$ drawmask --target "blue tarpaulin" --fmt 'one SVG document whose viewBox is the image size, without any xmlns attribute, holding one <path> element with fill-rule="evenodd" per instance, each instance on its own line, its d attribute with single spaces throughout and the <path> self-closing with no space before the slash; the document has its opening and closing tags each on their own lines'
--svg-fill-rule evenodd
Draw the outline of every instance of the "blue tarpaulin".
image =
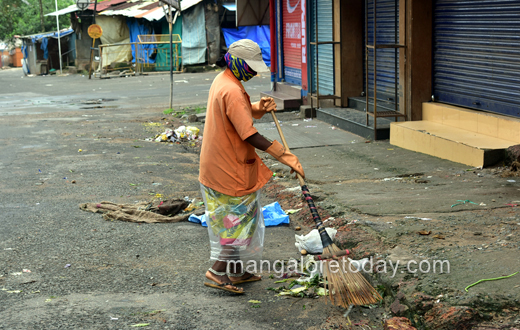
<svg viewBox="0 0 520 330">
<path fill-rule="evenodd" d="M 267 66 L 270 66 L 270 29 L 269 25 L 263 25 L 259 26 L 243 26 L 236 28 L 222 28 L 223 33 L 225 40 L 227 48 L 234 42 L 241 39 L 249 39 L 254 41 L 260 46 L 262 53 L 263 59 Z"/>
<path fill-rule="evenodd" d="M 40 49 L 43 50 L 43 57 L 45 60 L 48 59 L 48 39 L 46 38 L 42 38 L 41 40 L 41 44 Z"/>
<path fill-rule="evenodd" d="M 127 18 L 127 24 L 129 28 L 130 38 L 130 42 L 134 43 L 135 42 L 139 42 L 138 37 L 140 35 L 151 35 L 156 34 L 150 28 L 146 26 L 141 24 L 135 19 Z M 140 54 L 140 57 L 147 57 L 146 63 L 155 63 L 155 59 L 152 59 L 151 56 L 157 47 L 155 44 L 144 44 L 140 46 L 140 51 L 146 54 Z M 132 62 L 135 63 L 136 61 L 136 45 L 132 45 Z"/>
<path fill-rule="evenodd" d="M 283 210 L 278 202 L 274 202 L 262 208 L 262 213 L 264 218 L 264 222 L 266 227 L 273 226 L 277 226 L 283 224 L 289 224 L 289 217 Z M 189 217 L 188 221 L 195 223 L 200 224 L 204 227 L 207 227 L 206 219 L 204 214 L 199 216 L 193 214 Z"/>
</svg>

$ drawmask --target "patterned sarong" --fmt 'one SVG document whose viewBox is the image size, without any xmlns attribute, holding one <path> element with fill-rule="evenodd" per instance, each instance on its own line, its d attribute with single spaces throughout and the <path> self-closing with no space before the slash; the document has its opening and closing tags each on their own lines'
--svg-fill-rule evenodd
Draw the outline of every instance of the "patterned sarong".
<svg viewBox="0 0 520 330">
<path fill-rule="evenodd" d="M 251 242 L 253 236 L 257 227 L 258 221 L 259 204 L 257 198 L 257 193 L 254 193 L 238 197 L 226 195 L 218 192 L 208 187 L 202 186 L 206 204 L 206 214 L 208 217 L 208 225 L 211 229 L 214 235 L 220 238 L 220 245 L 239 246 L 248 246 Z"/>
</svg>

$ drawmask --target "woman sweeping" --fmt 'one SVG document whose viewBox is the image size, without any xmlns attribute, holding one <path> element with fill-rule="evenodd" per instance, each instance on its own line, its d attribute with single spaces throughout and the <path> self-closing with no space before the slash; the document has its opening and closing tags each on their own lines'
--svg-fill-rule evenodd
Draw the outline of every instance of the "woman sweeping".
<svg viewBox="0 0 520 330">
<path fill-rule="evenodd" d="M 259 261 L 262 256 L 265 226 L 260 203 L 260 190 L 273 175 L 255 152 L 255 148 L 265 151 L 300 175 L 305 175 L 297 157 L 289 152 L 277 141 L 270 142 L 260 134 L 253 125 L 253 118 L 259 119 L 267 112 L 276 110 L 276 104 L 272 98 L 263 98 L 258 102 L 252 104 L 241 82 L 250 80 L 259 73 L 270 70 L 263 61 L 260 47 L 254 42 L 248 39 L 242 39 L 232 44 L 225 55 L 217 64 L 226 69 L 215 78 L 210 89 L 207 108 L 203 142 L 201 151 L 199 180 L 206 208 L 206 216 L 211 248 L 211 260 L 215 262 L 206 273 L 206 278 L 212 282 L 203 283 L 210 287 L 235 293 L 244 293 L 243 288 L 237 287 L 237 284 L 262 280 L 260 276 L 246 272 L 244 265 L 251 261 Z"/>
</svg>

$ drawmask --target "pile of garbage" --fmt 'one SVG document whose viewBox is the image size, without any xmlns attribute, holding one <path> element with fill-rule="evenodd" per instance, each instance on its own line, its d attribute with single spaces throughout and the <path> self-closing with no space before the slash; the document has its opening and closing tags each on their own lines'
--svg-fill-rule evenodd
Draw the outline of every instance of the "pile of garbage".
<svg viewBox="0 0 520 330">
<path fill-rule="evenodd" d="M 200 129 L 196 127 L 192 126 L 181 126 L 174 130 L 170 129 L 166 129 L 164 132 L 157 135 L 153 138 L 157 142 L 180 142 L 196 140 L 200 139 L 199 136 Z"/>
</svg>

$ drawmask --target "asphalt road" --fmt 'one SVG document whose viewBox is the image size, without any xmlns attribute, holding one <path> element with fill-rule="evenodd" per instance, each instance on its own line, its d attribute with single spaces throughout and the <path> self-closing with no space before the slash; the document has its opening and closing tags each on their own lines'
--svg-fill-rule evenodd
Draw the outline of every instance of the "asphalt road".
<svg viewBox="0 0 520 330">
<path fill-rule="evenodd" d="M 198 170 L 199 159 L 197 146 L 146 142 L 166 127 L 178 127 L 183 121 L 163 114 L 168 105 L 169 76 L 146 76 L 101 80 L 79 76 L 22 78 L 21 70 L 5 70 L 0 75 L 0 329 L 124 329 L 143 323 L 154 329 L 318 329 L 347 327 L 342 310 L 325 303 L 324 299 L 283 299 L 265 288 L 279 286 L 265 274 L 264 281 L 245 285 L 246 295 L 237 297 L 203 287 L 204 274 L 210 263 L 206 229 L 192 223 L 142 224 L 103 220 L 101 215 L 80 211 L 79 203 L 107 201 L 130 204 L 149 200 L 158 193 L 166 197 L 199 197 Z M 518 270 L 519 224 L 520 179 L 500 164 L 493 168 L 477 169 L 392 146 L 386 141 L 371 142 L 318 121 L 306 122 L 289 111 L 278 115 L 292 150 L 300 159 L 305 170 L 307 183 L 327 224 L 338 229 L 337 243 L 354 250 L 355 256 L 395 256 L 396 245 L 410 258 L 447 259 L 452 266 L 449 275 L 401 273 L 402 277 L 381 276 L 378 281 L 389 288 L 384 308 L 358 308 L 350 315 L 355 325 L 350 329 L 382 329 L 382 320 L 390 316 L 389 307 L 400 293 L 408 298 L 411 319 L 419 326 L 425 322 L 424 314 L 412 305 L 414 292 L 422 292 L 453 308 L 475 307 L 475 315 L 493 315 L 487 325 L 516 324 L 520 298 L 517 277 L 478 284 L 467 293 L 464 288 L 477 280 L 511 274 Z M 292 227 L 267 228 L 264 259 L 272 261 L 300 257 L 294 246 L 294 224 L 302 226 L 301 235 L 313 229 L 306 209 L 291 215 Z M 211 82 L 217 72 L 175 75 L 174 109 L 204 107 Z M 277 175 L 265 188 L 264 205 L 277 199 L 285 209 L 302 208 L 296 180 L 290 178 L 286 167 L 269 158 L 264 161 Z M 269 89 L 269 79 L 266 75 L 244 84 L 253 101 L 258 99 L 260 91 Z M 432 319 L 448 322 L 443 325 L 428 323 L 429 328 L 459 329 L 457 317 L 444 316 L 440 307 Z M 261 133 L 272 140 L 279 136 L 267 117 L 255 123 Z M 418 235 L 419 231 L 430 231 L 432 235 Z M 483 321 L 475 316 L 473 323 Z"/>
<path fill-rule="evenodd" d="M 192 223 L 146 224 L 106 221 L 98 214 L 88 213 L 79 209 L 79 203 L 107 201 L 132 204 L 162 194 L 166 197 L 199 197 L 198 170 L 198 152 L 182 145 L 172 145 L 143 141 L 156 133 L 150 121 L 160 122 L 168 103 L 169 84 L 168 76 L 146 76 L 104 80 L 90 80 L 81 76 L 22 77 L 21 70 L 0 70 L 0 329 L 124 329 L 136 324 L 147 323 L 154 329 L 270 329 L 274 328 L 299 329 L 324 323 L 332 307 L 319 300 L 302 301 L 282 298 L 265 289 L 274 283 L 269 279 L 245 286 L 247 295 L 236 297 L 203 286 L 204 274 L 209 265 L 209 247 L 206 229 Z M 174 96 L 176 110 L 185 105 L 204 105 L 215 72 L 177 75 Z M 274 260 L 296 256 L 293 240 L 294 231 L 287 227 L 267 229 L 265 259 Z M 269 78 L 260 77 L 245 85 L 254 100 L 262 89 L 269 89 Z M 263 302 L 256 307 L 247 302 L 252 299 Z"/>
</svg>

